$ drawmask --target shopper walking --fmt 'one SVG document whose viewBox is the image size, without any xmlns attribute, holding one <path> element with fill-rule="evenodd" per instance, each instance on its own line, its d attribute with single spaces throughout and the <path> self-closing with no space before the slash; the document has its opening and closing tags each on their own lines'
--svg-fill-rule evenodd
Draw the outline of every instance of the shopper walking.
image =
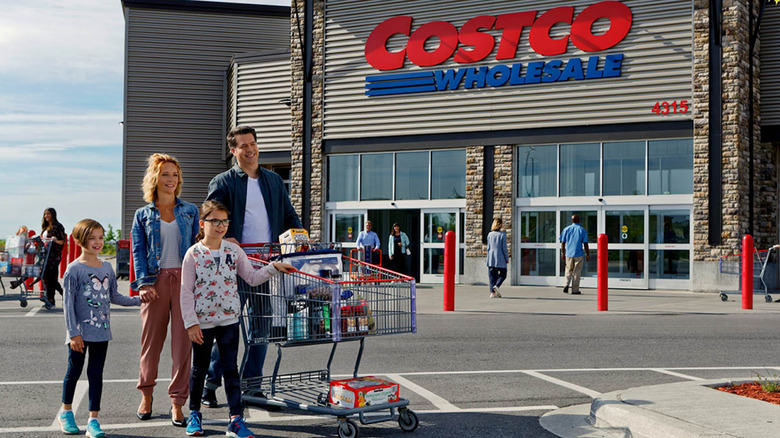
<svg viewBox="0 0 780 438">
<path fill-rule="evenodd" d="M 504 221 L 500 218 L 495 218 L 492 223 L 491 230 L 487 237 L 487 262 L 489 278 L 490 298 L 501 298 L 502 296 L 499 289 L 507 277 L 507 265 L 509 260 L 506 234 L 501 229 Z"/>
<path fill-rule="evenodd" d="M 381 245 L 380 240 L 376 233 L 372 229 L 372 221 L 365 221 L 364 230 L 360 232 L 357 238 L 356 243 L 357 248 L 365 250 L 364 261 L 371 264 L 374 264 L 373 251 L 379 250 Z"/>
<path fill-rule="evenodd" d="M 44 303 L 44 307 L 50 308 L 55 305 L 55 292 L 63 293 L 63 289 L 59 281 L 59 267 L 62 256 L 63 247 L 66 244 L 67 238 L 64 227 L 57 219 L 57 211 L 53 208 L 48 208 L 44 210 L 41 228 L 41 237 L 45 240 L 50 240 L 50 245 L 49 252 L 42 277 L 46 292 L 46 298 L 49 303 Z"/>
<path fill-rule="evenodd" d="M 572 287 L 572 294 L 580 294 L 579 286 L 583 264 L 583 259 L 589 261 L 589 250 L 587 232 L 580 224 L 580 217 L 575 213 L 571 218 L 572 223 L 563 230 L 560 236 L 561 248 L 561 256 L 565 259 L 566 273 L 566 284 L 563 290 L 564 293 L 568 293 L 570 283 Z"/>
<path fill-rule="evenodd" d="M 143 397 L 135 415 L 141 420 L 149 420 L 152 415 L 153 392 L 156 382 L 161 352 L 165 342 L 170 321 L 172 368 L 168 394 L 171 400 L 171 423 L 179 427 L 186 427 L 186 421 L 182 408 L 189 394 L 189 378 L 191 367 L 191 349 L 188 335 L 183 322 L 180 304 L 181 266 L 186 251 L 194 243 L 198 230 L 198 211 L 196 206 L 178 198 L 182 188 L 182 172 L 177 159 L 169 155 L 154 153 L 148 159 L 148 165 L 142 184 L 144 200 L 150 203 L 136 211 L 132 229 L 134 271 L 137 279 L 132 285 L 132 289 L 139 290 L 141 296 L 150 295 L 159 299 L 141 305 L 141 347 L 138 388 Z"/>
<path fill-rule="evenodd" d="M 389 237 L 388 246 L 388 256 L 391 261 L 393 270 L 398 273 L 407 274 L 407 268 L 406 256 L 408 255 L 410 242 L 408 236 L 400 229 L 400 225 L 397 223 L 393 223 L 393 229 Z"/>
</svg>

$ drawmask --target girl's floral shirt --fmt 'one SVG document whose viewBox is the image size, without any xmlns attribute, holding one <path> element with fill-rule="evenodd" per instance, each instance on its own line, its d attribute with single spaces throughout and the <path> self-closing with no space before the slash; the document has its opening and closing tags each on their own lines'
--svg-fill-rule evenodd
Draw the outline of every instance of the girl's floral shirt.
<svg viewBox="0 0 780 438">
<path fill-rule="evenodd" d="M 255 268 L 239 245 L 222 240 L 220 248 L 220 262 L 216 263 L 211 251 L 201 242 L 196 243 L 187 252 L 182 262 L 182 280 L 180 300 L 185 328 L 200 324 L 201 329 L 205 329 L 237 323 L 242 308 L 238 290 L 237 276 L 241 276 L 249 285 L 256 286 L 267 281 L 277 272 L 271 263 L 260 269 Z"/>
</svg>

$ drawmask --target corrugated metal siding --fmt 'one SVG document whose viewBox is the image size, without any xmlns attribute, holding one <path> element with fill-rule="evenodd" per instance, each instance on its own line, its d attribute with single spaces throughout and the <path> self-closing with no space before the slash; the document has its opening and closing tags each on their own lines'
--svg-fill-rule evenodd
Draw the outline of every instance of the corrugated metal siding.
<svg viewBox="0 0 780 438">
<path fill-rule="evenodd" d="M 482 61 L 471 64 L 459 64 L 449 60 L 440 66 L 420 68 L 407 61 L 403 69 L 381 72 L 371 67 L 364 58 L 364 43 L 375 26 L 391 16 L 413 16 L 412 31 L 431 21 L 447 21 L 459 28 L 469 19 L 476 16 L 538 10 L 537 17 L 547 10 L 564 5 L 558 1 L 499 1 L 469 0 L 432 2 L 424 0 L 326 0 L 326 26 L 324 116 L 324 134 L 326 139 L 335 139 L 405 134 L 424 134 L 583 125 L 692 119 L 692 112 L 661 117 L 651 112 L 656 101 L 692 100 L 692 2 L 676 0 L 630 1 L 634 24 L 625 39 L 615 47 L 598 53 L 582 52 L 570 43 L 568 53 L 553 57 L 543 57 L 532 51 L 528 42 L 528 28 L 524 29 L 514 60 L 495 61 L 501 31 L 491 31 L 497 43 L 492 54 Z M 584 58 L 595 55 L 603 56 L 622 52 L 625 56 L 620 78 L 463 90 L 368 98 L 365 94 L 365 75 L 435 70 L 555 59 Z M 391 52 L 400 50 L 407 38 L 395 36 L 387 45 Z M 575 6 L 575 15 L 596 1 L 568 1 L 566 5 Z M 607 27 L 608 21 L 600 20 L 594 27 L 594 34 Z M 559 23 L 552 31 L 552 38 L 563 36 L 563 29 Z"/>
<path fill-rule="evenodd" d="M 126 12 L 126 79 L 125 146 L 123 230 L 129 230 L 134 211 L 144 204 L 140 187 L 146 166 L 146 158 L 153 152 L 165 152 L 176 156 L 182 165 L 184 181 L 182 199 L 199 204 L 206 196 L 208 183 L 213 176 L 227 168 L 223 153 L 226 110 L 226 72 L 233 55 L 261 50 L 289 51 L 289 18 L 248 15 L 141 9 L 129 8 Z"/>
<path fill-rule="evenodd" d="M 261 152 L 282 151 L 290 151 L 291 145 L 291 138 L 292 115 L 289 107 L 278 101 L 290 98 L 291 86 L 290 53 L 265 57 L 261 60 L 243 63 L 240 59 L 235 61 L 237 66 L 236 109 L 236 124 L 241 125 L 249 125 L 255 127 L 258 134 L 258 146 Z"/>
<path fill-rule="evenodd" d="M 771 5 L 766 7 L 760 30 L 760 76 L 761 110 L 761 126 L 780 125 L 780 73 L 780 26 L 780 7 L 772 7 Z"/>
</svg>

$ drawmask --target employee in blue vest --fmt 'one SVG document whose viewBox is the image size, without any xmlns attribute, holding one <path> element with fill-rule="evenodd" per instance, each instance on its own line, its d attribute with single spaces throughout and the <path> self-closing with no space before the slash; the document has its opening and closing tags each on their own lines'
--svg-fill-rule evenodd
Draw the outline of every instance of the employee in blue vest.
<svg viewBox="0 0 780 438">
<path fill-rule="evenodd" d="M 380 249 L 380 240 L 377 234 L 372 229 L 372 221 L 365 221 L 365 229 L 359 233 L 356 242 L 357 248 L 365 250 L 365 261 L 372 264 L 372 251 Z"/>
<path fill-rule="evenodd" d="M 572 224 L 564 228 L 560 236 L 561 248 L 561 256 L 565 259 L 566 273 L 566 284 L 563 290 L 564 293 L 568 293 L 570 283 L 572 287 L 572 294 L 580 294 L 579 286 L 583 263 L 583 259 L 589 261 L 589 249 L 587 237 L 587 232 L 580 224 L 580 217 L 575 213 L 571 218 Z"/>
<path fill-rule="evenodd" d="M 217 200 L 227 207 L 232 217 L 225 235 L 225 239 L 234 243 L 269 243 L 278 241 L 278 236 L 291 228 L 303 228 L 300 220 L 292 205 L 281 177 L 276 173 L 259 166 L 258 159 L 259 151 L 255 129 L 249 126 L 237 126 L 228 133 L 227 140 L 230 152 L 236 158 L 236 164 L 230 169 L 215 176 L 209 184 L 207 200 Z M 208 407 L 218 407 L 215 390 L 221 384 L 222 374 L 218 352 L 215 344 L 203 394 L 202 404 Z M 247 359 L 242 378 L 261 377 L 268 344 L 251 345 L 245 353 Z M 249 328 L 251 330 L 259 330 L 258 336 L 268 335 L 263 323 Z M 254 306 L 249 302 L 250 311 L 262 310 L 252 307 L 262 307 L 266 303 L 258 303 Z M 259 396 L 264 395 L 252 393 L 248 395 Z"/>
</svg>

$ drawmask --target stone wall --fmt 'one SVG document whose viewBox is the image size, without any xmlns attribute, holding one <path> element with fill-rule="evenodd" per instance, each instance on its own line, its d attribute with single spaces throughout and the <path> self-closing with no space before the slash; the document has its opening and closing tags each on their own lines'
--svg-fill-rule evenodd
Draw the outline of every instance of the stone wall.
<svg viewBox="0 0 780 438">
<path fill-rule="evenodd" d="M 311 238 L 318 241 L 329 238 L 322 233 L 324 204 L 324 174 L 322 142 L 323 94 L 324 4 L 323 0 L 314 0 L 312 92 L 312 108 L 311 175 L 304 175 L 303 162 L 304 116 L 304 61 L 298 24 L 300 20 L 300 29 L 304 34 L 302 38 L 306 39 L 304 22 L 305 12 L 305 2 L 301 0 L 293 0 L 291 15 L 291 67 L 292 73 L 291 108 L 293 119 L 292 125 L 291 170 L 291 200 L 297 212 L 302 212 L 304 195 L 309 197 L 311 208 L 309 216 L 310 225 L 308 230 Z M 303 178 L 308 178 L 310 182 L 309 193 L 303 193 Z"/>
<path fill-rule="evenodd" d="M 466 168 L 466 199 L 465 230 L 466 257 L 471 258 L 484 257 L 485 253 L 485 246 L 482 242 L 483 225 L 482 220 L 484 212 L 483 208 L 484 180 L 484 167 L 483 163 L 484 151 L 484 147 L 480 146 L 467 147 Z"/>
<path fill-rule="evenodd" d="M 708 183 L 709 159 L 708 155 L 709 91 L 708 53 L 709 35 L 709 1 L 697 0 L 694 4 L 694 249 L 694 260 L 714 262 L 718 257 L 738 251 L 741 247 L 741 238 L 749 231 L 749 149 L 748 72 L 749 38 L 747 25 L 749 13 L 747 0 L 724 0 L 723 25 L 723 42 L 722 173 L 723 187 L 722 210 L 722 244 L 715 246 L 708 245 Z M 774 219 L 777 199 L 777 186 L 775 149 L 772 144 L 760 144 L 760 66 L 758 61 L 760 48 L 757 44 L 754 71 L 754 204 L 754 236 L 756 247 L 767 248 L 776 238 L 776 223 Z"/>
</svg>

